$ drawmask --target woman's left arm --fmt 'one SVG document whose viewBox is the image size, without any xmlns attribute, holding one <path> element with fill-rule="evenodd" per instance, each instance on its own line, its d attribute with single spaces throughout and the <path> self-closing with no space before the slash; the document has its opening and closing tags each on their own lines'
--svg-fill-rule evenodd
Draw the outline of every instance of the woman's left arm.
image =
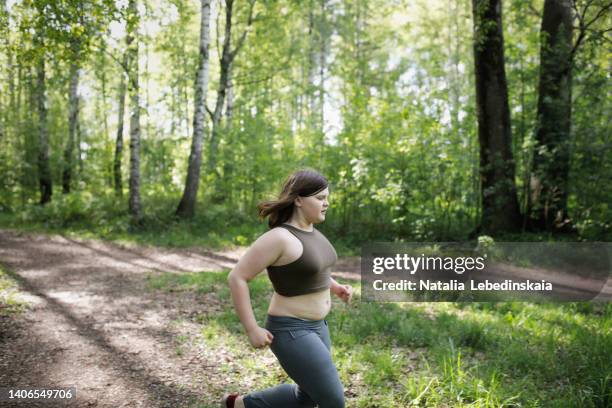
<svg viewBox="0 0 612 408">
<path fill-rule="evenodd" d="M 346 303 L 350 303 L 351 297 L 352 299 L 352 294 L 353 290 L 351 285 L 342 285 L 337 282 L 331 277 L 331 282 L 330 291 Z"/>
</svg>

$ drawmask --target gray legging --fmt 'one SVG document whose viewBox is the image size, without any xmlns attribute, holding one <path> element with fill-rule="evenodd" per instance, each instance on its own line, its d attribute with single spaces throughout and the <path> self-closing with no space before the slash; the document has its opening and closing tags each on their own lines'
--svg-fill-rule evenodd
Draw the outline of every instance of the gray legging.
<svg viewBox="0 0 612 408">
<path fill-rule="evenodd" d="M 274 336 L 271 349 L 288 375 L 294 380 L 296 384 L 285 383 L 246 395 L 243 400 L 246 408 L 301 408 L 305 407 L 334 408 L 345 408 L 343 386 L 330 354 L 331 346 L 327 320 L 305 320 L 291 317 L 267 315 L 265 326 Z"/>
</svg>

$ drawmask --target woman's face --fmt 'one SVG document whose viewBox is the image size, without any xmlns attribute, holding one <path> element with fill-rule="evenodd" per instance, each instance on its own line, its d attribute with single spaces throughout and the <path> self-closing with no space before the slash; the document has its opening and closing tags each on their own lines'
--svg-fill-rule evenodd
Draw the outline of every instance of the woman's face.
<svg viewBox="0 0 612 408">
<path fill-rule="evenodd" d="M 325 219 L 326 211 L 329 206 L 328 198 L 329 196 L 329 188 L 325 188 L 325 189 L 311 196 L 305 197 L 300 196 L 296 199 L 296 203 L 301 209 L 303 215 L 309 222 L 316 223 L 322 223 Z"/>
</svg>

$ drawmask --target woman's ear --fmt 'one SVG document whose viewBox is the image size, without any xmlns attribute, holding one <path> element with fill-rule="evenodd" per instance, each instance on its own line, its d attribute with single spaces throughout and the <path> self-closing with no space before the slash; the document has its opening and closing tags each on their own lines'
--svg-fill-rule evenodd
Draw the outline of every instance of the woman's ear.
<svg viewBox="0 0 612 408">
<path fill-rule="evenodd" d="M 302 205 L 301 197 L 299 195 L 294 201 L 294 205 L 298 207 L 301 207 Z"/>
</svg>

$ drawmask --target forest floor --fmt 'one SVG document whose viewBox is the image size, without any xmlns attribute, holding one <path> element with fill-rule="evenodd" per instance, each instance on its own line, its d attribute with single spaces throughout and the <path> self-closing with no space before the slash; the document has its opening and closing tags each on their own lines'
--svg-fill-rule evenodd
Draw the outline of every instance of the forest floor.
<svg viewBox="0 0 612 408">
<path fill-rule="evenodd" d="M 21 299 L 29 305 L 21 314 L 0 313 L 0 383 L 4 387 L 77 387 L 77 398 L 66 406 L 91 407 L 153 407 L 216 406 L 221 393 L 232 384 L 232 378 L 219 368 L 229 360 L 227 355 L 212 354 L 203 347 L 180 348 L 181 339 L 189 338 L 200 330 L 200 325 L 183 318 L 213 311 L 220 308 L 221 299 L 210 293 L 152 291 L 147 289 L 147 280 L 154 274 L 228 270 L 232 267 L 245 249 L 222 252 L 211 252 L 201 249 L 172 249 L 134 245 L 129 246 L 96 240 L 75 239 L 60 235 L 47 235 L 0 230 L 0 261 L 9 277 L 18 283 Z M 350 277 L 358 268 L 358 259 L 343 259 L 339 264 L 339 276 Z M 0 406 L 49 407 L 48 403 L 34 403 L 30 401 L 23 406 L 1 401 Z"/>
<path fill-rule="evenodd" d="M 211 252 L 202 247 L 172 248 L 80 238 L 62 234 L 47 234 L 0 229 L 0 387 L 76 387 L 76 399 L 64 404 L 41 402 L 0 402 L 0 407 L 169 407 L 202 408 L 218 407 L 220 396 L 227 391 L 248 392 L 289 380 L 269 348 L 251 348 L 233 309 L 226 281 L 227 274 L 247 248 Z M 329 319 L 334 347 L 332 353 L 345 386 L 348 407 L 418 406 L 503 407 L 512 401 L 529 406 L 605 406 L 612 396 L 612 377 L 609 367 L 611 309 L 608 303 L 535 304 L 515 302 L 440 302 L 392 303 L 358 302 L 346 306 L 335 297 Z M 256 317 L 264 318 L 272 288 L 264 275 L 250 282 L 251 299 Z M 332 275 L 342 282 L 353 281 L 358 288 L 360 258 L 340 258 Z M 610 280 L 602 292 L 612 297 Z M 567 378 L 567 383 L 560 384 L 558 378 Z"/>
</svg>

